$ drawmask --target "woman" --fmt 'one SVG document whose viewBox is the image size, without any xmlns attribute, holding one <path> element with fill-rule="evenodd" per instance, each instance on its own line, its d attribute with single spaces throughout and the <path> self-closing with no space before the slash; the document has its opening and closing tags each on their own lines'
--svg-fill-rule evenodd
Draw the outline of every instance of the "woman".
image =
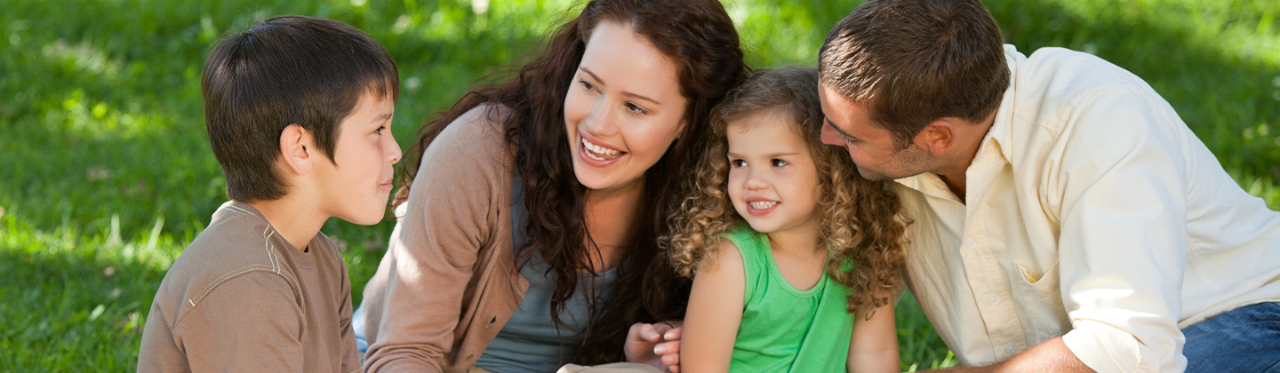
<svg viewBox="0 0 1280 373">
<path fill-rule="evenodd" d="M 707 138 L 709 111 L 747 72 L 735 29 L 723 6 L 715 0 L 595 0 L 553 34 L 546 49 L 509 81 L 469 92 L 435 121 L 407 154 L 421 156 L 406 167 L 411 185 L 387 253 L 365 291 L 365 324 L 370 345 L 365 364 L 366 371 L 551 371 L 565 363 L 593 364 L 623 360 L 640 361 L 651 358 L 656 336 L 643 343 L 636 323 L 681 318 L 689 284 L 679 281 L 658 251 L 656 239 L 666 231 L 665 223 L 683 180 L 690 179 L 700 139 Z"/>
</svg>

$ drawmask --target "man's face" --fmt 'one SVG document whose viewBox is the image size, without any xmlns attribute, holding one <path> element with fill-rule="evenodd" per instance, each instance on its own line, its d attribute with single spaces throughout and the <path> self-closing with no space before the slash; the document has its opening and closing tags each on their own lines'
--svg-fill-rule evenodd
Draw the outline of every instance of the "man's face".
<svg viewBox="0 0 1280 373">
<path fill-rule="evenodd" d="M 916 175 L 931 170 L 934 159 L 923 148 L 914 143 L 904 149 L 900 149 L 889 131 L 875 126 L 872 122 L 865 102 L 856 102 L 843 96 L 832 88 L 822 85 L 819 90 L 821 105 L 825 118 L 821 134 L 822 143 L 846 148 L 862 176 L 870 180 L 897 179 Z"/>
</svg>

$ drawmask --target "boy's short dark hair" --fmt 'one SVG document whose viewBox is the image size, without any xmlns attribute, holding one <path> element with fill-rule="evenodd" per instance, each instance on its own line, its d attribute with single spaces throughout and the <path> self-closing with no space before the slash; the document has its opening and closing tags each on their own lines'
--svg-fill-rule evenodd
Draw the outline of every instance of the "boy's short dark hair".
<svg viewBox="0 0 1280 373">
<path fill-rule="evenodd" d="M 833 28 L 821 48 L 819 58 L 820 84 L 834 89 L 846 98 L 867 103 L 871 120 L 878 126 L 891 132 L 898 146 L 905 148 L 919 131 L 931 121 L 945 117 L 955 117 L 978 122 L 997 109 L 1010 80 L 1000 30 L 985 7 L 977 0 L 871 0 L 862 4 Z"/>
<path fill-rule="evenodd" d="M 281 133 L 289 124 L 298 124 L 313 134 L 318 152 L 333 160 L 341 120 L 349 115 L 366 91 L 383 100 L 389 93 L 393 101 L 398 98 L 399 82 L 397 67 L 384 47 L 360 30 L 338 21 L 304 16 L 283 16 L 260 21 L 242 33 L 225 36 L 210 53 L 204 66 L 201 84 L 205 107 L 205 120 L 213 153 L 225 172 L 228 198 L 245 202 L 279 199 L 285 195 L 287 186 L 275 169 L 274 164 L 280 154 L 279 141 Z"/>
</svg>

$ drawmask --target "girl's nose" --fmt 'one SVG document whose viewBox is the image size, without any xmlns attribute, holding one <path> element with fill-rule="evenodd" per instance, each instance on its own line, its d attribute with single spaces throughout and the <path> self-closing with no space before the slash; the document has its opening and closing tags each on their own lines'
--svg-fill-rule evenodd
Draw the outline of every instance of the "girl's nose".
<svg viewBox="0 0 1280 373">
<path fill-rule="evenodd" d="M 765 188 L 768 186 L 768 183 L 764 176 L 762 172 L 754 170 L 749 169 L 747 170 L 748 174 L 744 186 L 747 190 L 757 190 Z"/>
</svg>

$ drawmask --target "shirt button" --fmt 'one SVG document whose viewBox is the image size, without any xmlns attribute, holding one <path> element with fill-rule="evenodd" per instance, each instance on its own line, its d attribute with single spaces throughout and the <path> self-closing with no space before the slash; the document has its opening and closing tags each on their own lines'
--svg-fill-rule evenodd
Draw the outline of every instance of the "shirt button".
<svg viewBox="0 0 1280 373">
<path fill-rule="evenodd" d="M 993 304 L 996 303 L 997 299 L 997 297 L 993 295 L 989 295 L 987 298 L 987 300 L 989 304 Z M 1012 346 L 1009 347 L 1012 348 Z"/>
<path fill-rule="evenodd" d="M 1006 346 L 1005 351 L 1010 354 L 1012 354 L 1015 352 L 1015 348 L 1014 345 L 1010 344 L 1011 345 Z"/>
<path fill-rule="evenodd" d="M 973 247 L 976 245 L 976 241 L 974 238 L 970 237 L 966 239 L 966 242 L 967 246 L 972 247 Z"/>
</svg>

